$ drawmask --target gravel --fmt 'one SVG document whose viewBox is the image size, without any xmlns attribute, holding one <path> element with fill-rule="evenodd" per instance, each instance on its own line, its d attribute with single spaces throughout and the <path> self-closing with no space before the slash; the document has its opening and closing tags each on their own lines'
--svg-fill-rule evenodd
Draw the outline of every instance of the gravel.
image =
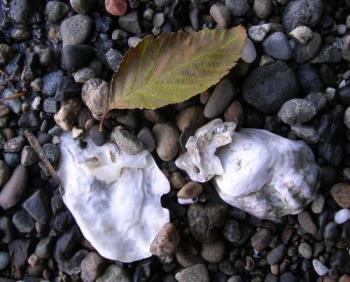
<svg viewBox="0 0 350 282">
<path fill-rule="evenodd" d="M 291 50 L 289 42 L 285 34 L 281 32 L 276 32 L 266 37 L 263 43 L 263 46 L 265 53 L 273 58 L 281 60 L 288 60 L 291 58 L 292 54 L 292 50 Z"/>
</svg>

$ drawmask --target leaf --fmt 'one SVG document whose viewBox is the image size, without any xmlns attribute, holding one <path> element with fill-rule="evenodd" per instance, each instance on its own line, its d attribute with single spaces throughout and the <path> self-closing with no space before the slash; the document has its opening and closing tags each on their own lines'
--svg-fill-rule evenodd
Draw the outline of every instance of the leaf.
<svg viewBox="0 0 350 282">
<path fill-rule="evenodd" d="M 134 48 L 128 51 L 121 64 L 119 71 L 113 77 L 109 102 L 109 108 L 107 112 L 113 109 L 130 109 L 139 108 L 156 109 L 170 104 L 179 103 L 207 90 L 229 72 L 240 57 L 246 38 L 246 32 L 242 26 L 230 29 L 202 30 L 198 32 L 186 33 L 182 31 L 174 33 L 165 33 L 156 38 L 152 36 L 148 36 Z"/>
</svg>

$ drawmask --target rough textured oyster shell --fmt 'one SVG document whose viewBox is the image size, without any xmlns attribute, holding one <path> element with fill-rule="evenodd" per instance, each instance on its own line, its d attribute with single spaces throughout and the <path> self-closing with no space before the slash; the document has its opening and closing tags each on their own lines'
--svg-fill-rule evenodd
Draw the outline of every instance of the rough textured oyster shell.
<svg viewBox="0 0 350 282">
<path fill-rule="evenodd" d="M 314 159 L 312 151 L 304 142 L 290 140 L 264 130 L 256 129 L 243 129 L 238 132 L 233 132 L 237 124 L 229 122 L 223 122 L 217 118 L 196 131 L 194 136 L 190 137 L 186 144 L 187 152 L 181 155 L 176 161 L 176 165 L 187 172 L 193 181 L 205 182 L 212 178 L 218 193 L 223 200 L 229 204 L 239 208 L 259 218 L 277 220 L 281 217 L 288 214 L 297 214 L 309 203 L 315 198 L 319 183 L 319 168 Z"/>
<path fill-rule="evenodd" d="M 100 254 L 106 258 L 126 262 L 130 262 L 150 257 L 150 245 L 164 224 L 169 223 L 169 212 L 161 207 L 160 197 L 170 190 L 169 182 L 159 169 L 151 155 L 146 151 L 131 156 L 119 150 L 115 144 L 108 143 L 98 148 L 91 140 L 87 140 L 87 148 L 83 149 L 78 148 L 70 133 L 61 136 L 61 161 L 58 173 L 64 184 L 64 193 L 63 198 L 64 202 L 73 215 L 83 234 Z"/>
</svg>

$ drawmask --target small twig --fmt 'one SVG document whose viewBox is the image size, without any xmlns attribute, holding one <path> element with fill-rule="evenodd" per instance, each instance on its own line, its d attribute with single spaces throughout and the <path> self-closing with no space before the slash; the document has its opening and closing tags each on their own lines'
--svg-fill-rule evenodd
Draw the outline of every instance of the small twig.
<svg viewBox="0 0 350 282">
<path fill-rule="evenodd" d="M 62 182 L 57 173 L 49 161 L 46 157 L 42 149 L 42 148 L 37 139 L 30 131 L 27 131 L 24 133 L 29 143 L 33 148 L 37 154 L 48 170 L 57 185 L 61 186 Z"/>
<path fill-rule="evenodd" d="M 4 100 L 13 100 L 21 97 L 26 95 L 27 93 L 23 91 L 20 91 L 15 94 L 15 95 L 4 98 Z"/>
</svg>

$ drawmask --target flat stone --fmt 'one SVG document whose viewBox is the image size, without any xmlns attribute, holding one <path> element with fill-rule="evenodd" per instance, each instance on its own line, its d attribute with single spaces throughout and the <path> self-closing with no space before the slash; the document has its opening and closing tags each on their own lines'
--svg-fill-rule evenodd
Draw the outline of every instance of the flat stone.
<svg viewBox="0 0 350 282">
<path fill-rule="evenodd" d="M 30 197 L 23 203 L 23 207 L 34 219 L 42 224 L 46 224 L 48 222 L 49 218 L 49 214 L 48 203 L 46 197 L 46 196 L 43 191 L 44 190 L 38 190 Z"/>
<path fill-rule="evenodd" d="M 65 45 L 72 45 L 85 43 L 89 38 L 92 31 L 93 22 L 89 16 L 85 15 L 78 14 L 68 18 L 64 20 L 61 24 L 61 33 L 64 46 Z"/>
</svg>

